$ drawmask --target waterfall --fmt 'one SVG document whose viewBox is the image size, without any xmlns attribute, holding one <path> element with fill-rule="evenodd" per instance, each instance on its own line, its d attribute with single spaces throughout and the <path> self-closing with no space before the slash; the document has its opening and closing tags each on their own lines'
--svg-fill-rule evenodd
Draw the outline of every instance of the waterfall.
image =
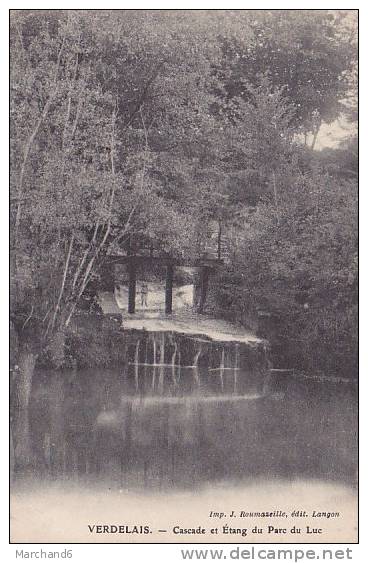
<svg viewBox="0 0 368 563">
<path fill-rule="evenodd" d="M 178 372 L 177 379 L 178 385 L 181 379 L 181 354 L 180 349 L 179 347 L 178 356 Z"/>
<path fill-rule="evenodd" d="M 174 385 L 177 386 L 178 384 L 178 382 L 176 376 L 176 359 L 178 348 L 178 346 L 176 342 L 174 340 L 174 351 L 173 353 L 171 362 L 172 366 L 172 377 Z"/>
<path fill-rule="evenodd" d="M 232 396 L 243 395 L 248 387 L 252 396 L 257 392 L 267 395 L 269 387 L 267 379 L 269 372 L 269 365 L 266 355 L 267 350 L 262 346 L 245 346 L 238 342 L 216 342 L 194 335 L 178 334 L 174 332 L 157 331 L 151 332 L 135 330 L 131 336 L 130 359 L 127 364 L 132 367 L 127 383 L 128 387 L 143 398 L 149 393 L 161 396 L 176 394 L 183 396 L 189 396 L 194 393 L 202 392 L 206 395 L 230 393 Z"/>
<path fill-rule="evenodd" d="M 135 354 L 134 370 L 135 376 L 135 387 L 138 392 L 139 386 L 139 356 L 140 340 L 138 339 L 136 343 Z"/>
<path fill-rule="evenodd" d="M 162 393 L 164 388 L 164 382 L 165 370 L 164 372 L 165 364 L 165 334 L 163 331 L 161 335 L 160 350 L 160 357 L 159 364 L 160 362 L 159 373 L 159 389 L 160 393 Z"/>
<path fill-rule="evenodd" d="M 198 387 L 200 386 L 200 378 L 199 374 L 198 365 L 199 358 L 202 352 L 202 345 L 203 344 L 199 343 L 199 348 L 197 352 L 194 357 L 193 366 L 193 373 L 195 381 Z"/>
<path fill-rule="evenodd" d="M 235 395 L 237 392 L 237 384 L 239 365 L 239 343 L 235 344 L 235 354 L 234 373 L 234 384 L 233 391 Z"/>
<path fill-rule="evenodd" d="M 156 372 L 156 346 L 155 333 L 152 334 L 153 346 L 153 360 L 152 379 L 152 385 L 151 385 L 153 392 L 155 388 Z"/>
<path fill-rule="evenodd" d="M 147 379 L 148 361 L 148 353 L 149 343 L 150 339 L 148 338 L 146 339 L 145 352 L 145 357 L 144 364 L 145 362 L 144 371 L 144 381 L 145 383 Z"/>
<path fill-rule="evenodd" d="M 221 361 L 219 369 L 219 374 L 221 385 L 222 392 L 224 389 L 224 378 L 225 360 L 225 349 L 223 346 L 221 353 Z"/>
</svg>

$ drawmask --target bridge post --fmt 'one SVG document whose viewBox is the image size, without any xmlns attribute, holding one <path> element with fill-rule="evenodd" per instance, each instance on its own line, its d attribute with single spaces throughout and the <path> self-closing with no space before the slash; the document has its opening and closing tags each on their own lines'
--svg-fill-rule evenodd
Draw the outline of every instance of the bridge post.
<svg viewBox="0 0 368 563">
<path fill-rule="evenodd" d="M 135 314 L 136 291 L 136 263 L 134 257 L 130 257 L 128 264 L 129 279 L 128 288 L 128 314 Z"/>
<path fill-rule="evenodd" d="M 169 263 L 167 266 L 166 276 L 165 297 L 165 313 L 167 314 L 171 314 L 172 312 L 172 306 L 173 288 L 173 284 L 174 268 L 173 264 Z"/>
<path fill-rule="evenodd" d="M 204 266 L 201 268 L 200 275 L 200 295 L 198 311 L 199 313 L 203 313 L 204 311 L 205 304 L 208 290 L 209 276 L 210 272 L 210 268 Z"/>
</svg>

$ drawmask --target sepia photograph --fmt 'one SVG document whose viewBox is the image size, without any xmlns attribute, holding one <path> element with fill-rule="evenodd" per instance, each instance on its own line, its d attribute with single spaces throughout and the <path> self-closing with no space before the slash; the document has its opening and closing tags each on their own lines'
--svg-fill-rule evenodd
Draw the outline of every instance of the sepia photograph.
<svg viewBox="0 0 368 563">
<path fill-rule="evenodd" d="M 10 9 L 9 14 L 10 100 L 10 319 L 10 451 L 10 543 L 233 544 L 334 544 L 358 541 L 358 9 Z"/>
</svg>

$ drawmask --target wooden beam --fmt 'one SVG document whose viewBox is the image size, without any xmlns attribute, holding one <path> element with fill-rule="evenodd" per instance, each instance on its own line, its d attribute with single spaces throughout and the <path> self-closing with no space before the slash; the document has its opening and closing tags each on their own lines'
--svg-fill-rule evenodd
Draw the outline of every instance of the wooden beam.
<svg viewBox="0 0 368 563">
<path fill-rule="evenodd" d="M 124 264 L 129 263 L 133 258 L 137 263 L 141 262 L 146 263 L 171 264 L 178 266 L 182 266 L 193 267 L 193 268 L 205 266 L 209 268 L 216 268 L 223 265 L 224 261 L 222 260 L 206 258 L 190 259 L 174 259 L 170 257 L 164 256 L 136 255 L 127 254 L 122 256 L 112 255 L 108 256 L 108 261 L 114 264 Z"/>
<path fill-rule="evenodd" d="M 171 314 L 172 312 L 172 306 L 173 288 L 173 284 L 174 268 L 172 264 L 168 264 L 167 267 L 166 276 L 165 299 L 165 313 L 167 314 Z"/>
</svg>

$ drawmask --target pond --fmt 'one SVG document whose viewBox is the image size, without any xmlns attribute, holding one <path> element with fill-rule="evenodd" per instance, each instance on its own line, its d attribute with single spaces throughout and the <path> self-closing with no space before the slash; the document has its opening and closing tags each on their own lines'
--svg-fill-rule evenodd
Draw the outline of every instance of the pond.
<svg viewBox="0 0 368 563">
<path fill-rule="evenodd" d="M 56 491 L 59 504 L 61 494 L 73 493 L 68 502 L 89 503 L 77 496 L 86 494 L 88 500 L 95 502 L 99 495 L 108 494 L 110 509 L 114 506 L 113 494 L 156 495 L 190 495 L 193 503 L 197 495 L 207 495 L 208 506 L 212 506 L 210 491 L 228 489 L 228 498 L 240 499 L 246 490 L 253 492 L 245 498 L 265 499 L 265 490 L 271 500 L 276 493 L 278 500 L 295 506 L 300 491 L 304 491 L 304 506 L 315 486 L 319 487 L 318 499 L 326 509 L 324 494 L 333 488 L 331 511 L 347 493 L 354 505 L 357 464 L 357 400 L 355 386 L 302 380 L 281 374 L 269 376 L 262 350 L 234 344 L 209 343 L 204 339 L 191 339 L 190 344 L 168 337 L 162 345 L 162 335 L 154 338 L 137 334 L 127 350 L 127 363 L 120 369 L 88 369 L 57 371 L 39 370 L 34 377 L 29 418 L 31 444 L 34 460 L 31 473 L 24 475 L 16 471 L 13 487 L 18 510 L 23 516 L 43 498 L 47 508 L 55 504 L 46 495 Z M 30 497 L 37 490 L 46 496 Z M 280 500 L 280 492 L 286 488 L 284 498 Z"/>
</svg>

